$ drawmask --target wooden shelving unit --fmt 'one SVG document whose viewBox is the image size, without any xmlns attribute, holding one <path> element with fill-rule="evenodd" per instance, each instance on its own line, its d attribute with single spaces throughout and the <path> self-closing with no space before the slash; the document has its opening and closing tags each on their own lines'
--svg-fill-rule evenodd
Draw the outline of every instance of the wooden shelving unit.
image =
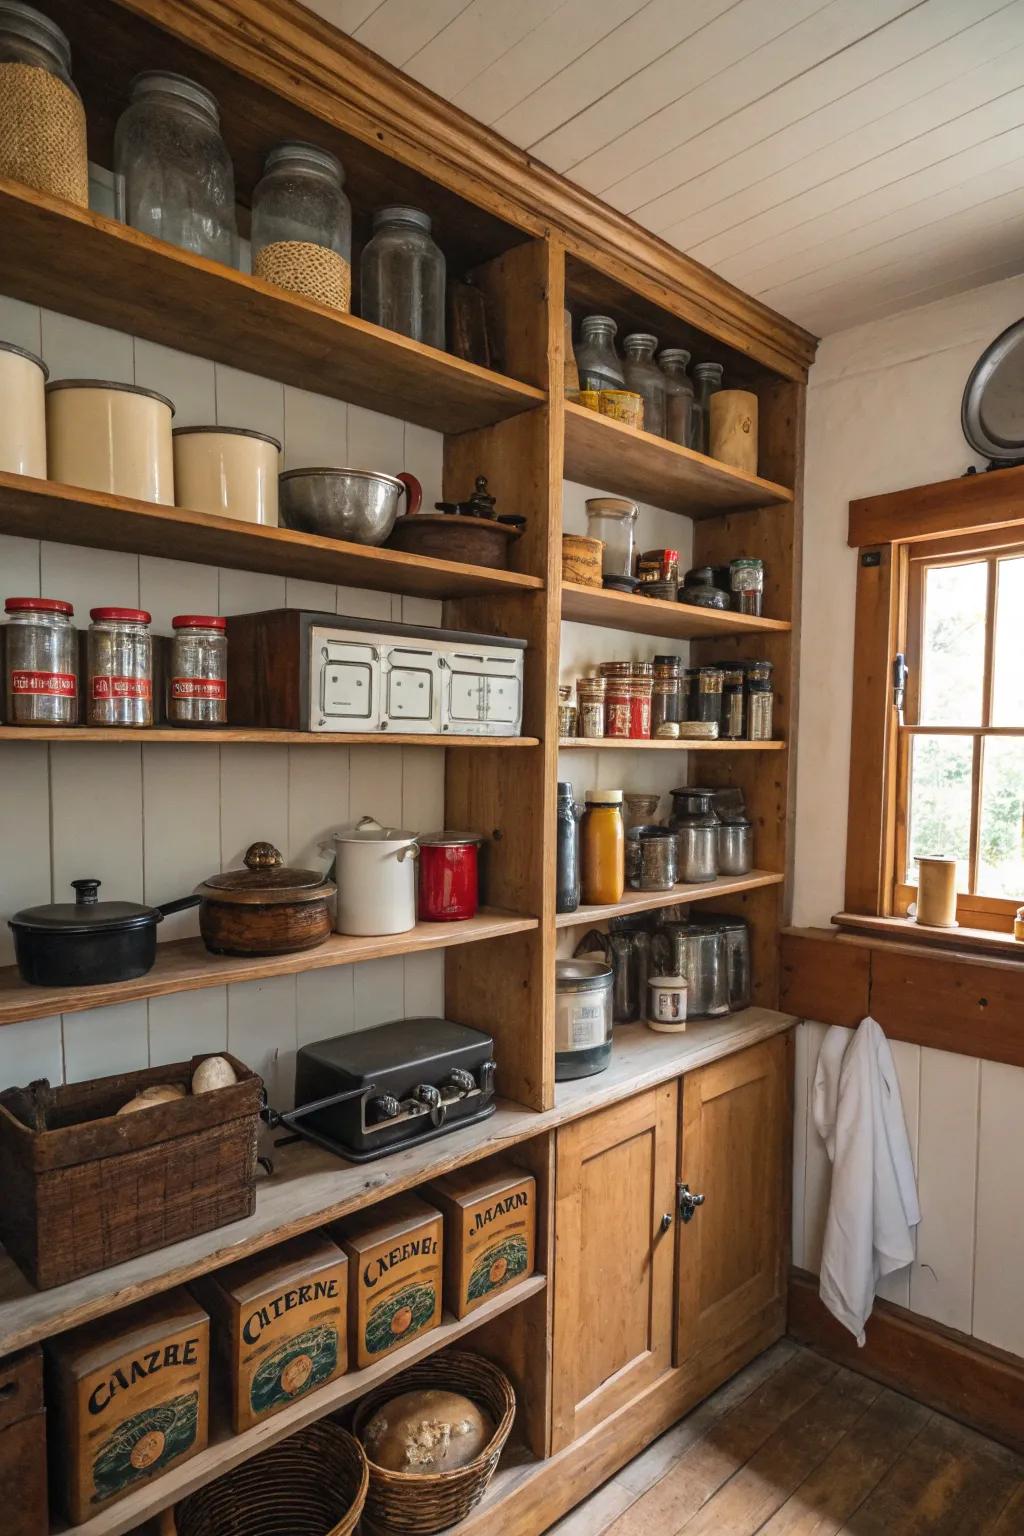
<svg viewBox="0 0 1024 1536">
<path fill-rule="evenodd" d="M 430 734 L 345 732 L 333 733 L 235 727 L 195 728 L 160 726 L 144 729 L 113 727 L 28 727 L 0 726 L 0 742 L 36 743 L 43 742 L 67 744 L 133 743 L 137 745 L 186 744 L 194 746 L 249 744 L 350 747 L 360 745 L 389 746 L 424 746 L 477 749 L 532 748 L 540 744 L 536 737 L 486 737 Z"/>
<path fill-rule="evenodd" d="M 608 919 L 661 908 L 729 898 L 747 892 L 781 885 L 784 879 L 783 874 L 762 870 L 753 870 L 745 876 L 720 876 L 708 883 L 676 885 L 669 891 L 627 891 L 620 902 L 600 905 L 582 905 L 574 912 L 557 914 L 555 921 L 558 928 L 573 927 L 601 922 Z"/>
<path fill-rule="evenodd" d="M 742 615 L 728 610 L 716 610 L 563 582 L 561 616 L 566 620 L 647 635 L 656 635 L 678 641 L 749 636 L 753 645 L 757 637 L 787 633 L 792 629 L 788 621 Z"/>
<path fill-rule="evenodd" d="M 707 753 L 785 751 L 786 743 L 779 740 L 753 741 L 716 740 L 712 741 L 687 739 L 671 740 L 657 739 L 577 738 L 559 738 L 559 750 L 648 750 L 693 751 Z"/>
<path fill-rule="evenodd" d="M 538 927 L 537 919 L 484 909 L 473 918 L 455 923 L 419 923 L 407 933 L 370 937 L 333 935 L 316 949 L 275 956 L 222 956 L 211 954 L 198 938 L 158 944 L 154 968 L 141 978 L 107 985 L 71 988 L 34 987 L 22 982 L 15 966 L 0 968 L 0 1027 L 29 1020 L 181 992 L 193 991 L 390 957 L 414 955 L 531 931 Z"/>
</svg>

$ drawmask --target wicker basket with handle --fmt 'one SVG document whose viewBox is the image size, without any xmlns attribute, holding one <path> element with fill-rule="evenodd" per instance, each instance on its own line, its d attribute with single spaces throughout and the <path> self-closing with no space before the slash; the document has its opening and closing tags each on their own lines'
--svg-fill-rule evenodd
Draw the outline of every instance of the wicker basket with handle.
<svg viewBox="0 0 1024 1536">
<path fill-rule="evenodd" d="M 437 1474 L 394 1473 L 369 1462 L 369 1485 L 362 1527 L 363 1536 L 432 1536 L 465 1518 L 484 1496 L 512 1427 L 516 1398 L 507 1376 L 492 1362 L 473 1354 L 449 1350 L 418 1363 L 361 1399 L 354 1413 L 353 1428 L 358 1437 L 379 1407 L 403 1393 L 416 1390 L 437 1389 L 464 1394 L 488 1415 L 495 1428 L 491 1439 L 478 1458 L 461 1468 Z"/>
<path fill-rule="evenodd" d="M 278 1443 L 185 1499 L 175 1510 L 177 1536 L 352 1536 L 359 1522 L 367 1492 L 368 1473 L 366 1457 L 359 1442 L 333 1421 L 319 1421 Z"/>
</svg>

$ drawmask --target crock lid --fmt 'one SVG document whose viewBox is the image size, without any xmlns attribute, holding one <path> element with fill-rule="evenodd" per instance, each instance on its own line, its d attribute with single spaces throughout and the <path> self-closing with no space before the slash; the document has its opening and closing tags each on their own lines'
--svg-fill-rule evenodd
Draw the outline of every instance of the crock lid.
<svg viewBox="0 0 1024 1536">
<path fill-rule="evenodd" d="M 151 614 L 145 610 L 119 607 L 99 607 L 90 610 L 90 618 L 95 622 L 119 622 L 143 624 L 149 624 L 151 620 Z"/>
<path fill-rule="evenodd" d="M 477 845 L 481 844 L 487 839 L 481 834 L 444 830 L 418 836 L 419 846 L 445 847 L 455 847 Z"/>
<path fill-rule="evenodd" d="M 281 442 L 269 434 L 249 428 L 209 424 L 177 427 L 172 430 L 172 438 L 193 435 L 211 434 L 248 437 L 266 442 L 281 451 Z"/>
<path fill-rule="evenodd" d="M 151 389 L 118 381 L 113 381 L 85 378 L 69 378 L 50 382 L 46 386 L 47 394 L 61 390 L 72 389 L 113 391 L 131 393 L 150 398 L 166 406 L 173 416 L 175 409 L 173 402 L 165 396 Z"/>
<path fill-rule="evenodd" d="M 71 934 L 141 928 L 160 920 L 160 915 L 155 909 L 130 901 L 99 901 L 97 894 L 101 883 L 98 879 L 84 878 L 70 882 L 76 893 L 76 901 L 41 905 L 17 912 L 10 921 L 11 928 L 34 932 L 60 931 Z"/>
<path fill-rule="evenodd" d="M 171 622 L 174 629 L 198 627 L 222 630 L 226 630 L 227 621 L 226 617 L 184 614 L 173 617 Z"/>
<path fill-rule="evenodd" d="M 411 843 L 418 840 L 415 832 L 384 826 L 372 817 L 364 816 L 352 827 L 340 829 L 332 834 L 335 841 L 350 843 L 386 842 L 393 843 Z"/>
<path fill-rule="evenodd" d="M 269 842 L 256 842 L 248 848 L 244 861 L 245 867 L 213 875 L 196 887 L 196 894 L 224 902 L 271 905 L 314 901 L 333 894 L 337 888 L 333 881 L 326 880 L 319 871 L 285 866 L 281 853 Z"/>
<path fill-rule="evenodd" d="M 45 379 L 49 378 L 49 370 L 43 359 L 29 350 L 7 341 L 0 341 L 0 351 L 9 352 L 22 357 L 37 365 L 42 371 Z M 4 11 L 0 8 L 0 21 L 3 20 Z"/>
<path fill-rule="evenodd" d="M 71 616 L 74 611 L 72 604 L 63 600 L 39 597 L 10 597 L 5 600 L 5 611 L 9 613 L 27 611 L 53 612 Z"/>
</svg>

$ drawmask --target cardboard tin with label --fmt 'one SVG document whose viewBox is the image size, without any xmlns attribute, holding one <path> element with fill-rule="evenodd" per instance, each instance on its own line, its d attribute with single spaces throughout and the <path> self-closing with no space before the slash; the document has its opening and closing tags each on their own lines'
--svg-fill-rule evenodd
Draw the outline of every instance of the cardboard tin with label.
<svg viewBox="0 0 1024 1536">
<path fill-rule="evenodd" d="M 472 1166 L 454 1172 L 430 1186 L 428 1193 L 441 1209 L 445 1219 L 444 1295 L 447 1308 L 461 1319 L 496 1294 L 531 1276 L 535 1262 L 536 1188 L 534 1176 L 513 1165 L 504 1164 L 484 1170 Z"/>
<path fill-rule="evenodd" d="M 338 1237 L 349 1261 L 349 1304 L 350 1352 L 355 1366 L 362 1369 L 421 1333 L 437 1327 L 441 1318 L 443 1227 L 441 1213 L 415 1196 L 400 1196 L 331 1231 Z"/>
<path fill-rule="evenodd" d="M 347 1369 L 347 1259 L 335 1243 L 319 1233 L 310 1233 L 215 1273 L 193 1287 L 209 1310 L 213 1322 L 215 1355 L 226 1389 L 233 1432 L 239 1433 L 341 1375 Z"/>
<path fill-rule="evenodd" d="M 178 1289 L 62 1335 L 47 1345 L 48 1381 L 47 1400 L 56 1422 L 50 1451 L 53 1486 L 60 1490 L 66 1516 L 73 1526 L 87 1521 L 101 1509 L 125 1496 L 143 1481 L 154 1478 L 206 1448 L 208 1422 L 209 1317 L 184 1289 Z"/>
</svg>

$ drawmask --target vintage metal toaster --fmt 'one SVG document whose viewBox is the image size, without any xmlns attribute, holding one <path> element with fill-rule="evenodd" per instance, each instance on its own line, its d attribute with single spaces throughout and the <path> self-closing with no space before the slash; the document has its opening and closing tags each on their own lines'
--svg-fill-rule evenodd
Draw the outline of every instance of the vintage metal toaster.
<svg viewBox="0 0 1024 1536">
<path fill-rule="evenodd" d="M 399 1147 L 418 1144 L 489 1116 L 495 1110 L 493 1040 L 482 1031 L 442 1018 L 421 1017 L 402 1020 L 303 1046 L 297 1054 L 295 1098 L 297 1109 L 274 1117 L 272 1121 L 353 1161 L 369 1161 Z"/>
<path fill-rule="evenodd" d="M 231 725 L 329 732 L 388 732 L 487 736 L 521 734 L 525 641 L 424 626 L 385 623 L 297 609 L 282 609 L 233 617 L 228 620 L 228 706 Z"/>
</svg>

